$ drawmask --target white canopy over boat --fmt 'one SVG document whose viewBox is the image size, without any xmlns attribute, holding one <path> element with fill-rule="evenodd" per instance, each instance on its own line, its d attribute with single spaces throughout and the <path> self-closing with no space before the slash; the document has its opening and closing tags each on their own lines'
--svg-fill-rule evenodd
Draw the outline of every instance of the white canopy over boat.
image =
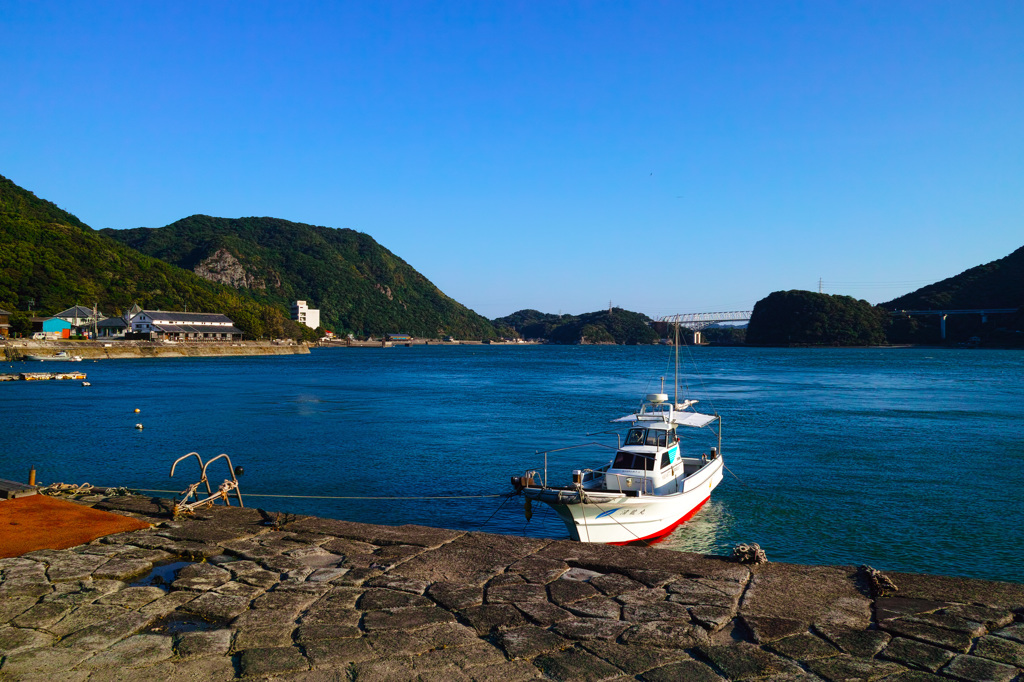
<svg viewBox="0 0 1024 682">
<path fill-rule="evenodd" d="M 673 410 L 667 410 L 663 412 L 648 413 L 644 412 L 636 413 L 612 420 L 614 422 L 643 422 L 652 421 L 669 423 L 677 425 L 699 428 L 709 424 L 718 418 L 714 415 L 692 412 L 684 412 Z"/>
</svg>

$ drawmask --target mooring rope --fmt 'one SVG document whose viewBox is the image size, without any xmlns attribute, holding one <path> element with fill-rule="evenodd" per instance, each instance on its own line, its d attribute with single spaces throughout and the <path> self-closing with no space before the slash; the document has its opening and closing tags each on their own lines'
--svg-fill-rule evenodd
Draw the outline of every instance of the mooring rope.
<svg viewBox="0 0 1024 682">
<path fill-rule="evenodd" d="M 448 496 L 322 496 L 245 493 L 246 497 L 280 498 L 289 499 L 314 499 L 337 500 L 444 500 L 467 499 L 490 499 L 502 497 L 508 497 L 514 493 L 482 495 Z M 148 492 L 180 494 L 181 490 L 169 490 L 132 488 L 140 492 Z"/>
</svg>

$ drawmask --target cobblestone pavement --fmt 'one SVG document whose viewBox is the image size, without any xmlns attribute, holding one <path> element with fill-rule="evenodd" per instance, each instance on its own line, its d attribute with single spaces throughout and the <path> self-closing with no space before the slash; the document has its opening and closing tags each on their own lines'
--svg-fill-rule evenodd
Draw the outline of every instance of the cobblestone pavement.
<svg viewBox="0 0 1024 682">
<path fill-rule="evenodd" d="M 221 507 L 185 521 L 171 521 L 167 502 L 141 496 L 100 500 L 95 507 L 143 517 L 156 525 L 153 529 L 112 536 L 68 550 L 46 550 L 0 561 L 0 680 L 360 680 L 646 680 L 901 680 L 1020 680 L 1024 663 L 1024 585 L 897 573 L 887 574 L 900 589 L 892 597 L 874 598 L 855 568 L 768 564 L 748 567 L 720 558 L 644 547 L 623 548 L 410 526 L 390 527 Z M 166 573 L 169 584 L 154 583 L 153 574 Z"/>
</svg>

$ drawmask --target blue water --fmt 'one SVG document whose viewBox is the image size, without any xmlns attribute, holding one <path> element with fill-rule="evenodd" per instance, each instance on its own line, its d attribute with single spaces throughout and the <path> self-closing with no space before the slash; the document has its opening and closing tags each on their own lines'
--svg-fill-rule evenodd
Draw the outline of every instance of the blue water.
<svg viewBox="0 0 1024 682">
<path fill-rule="evenodd" d="M 509 491 L 509 476 L 544 467 L 542 451 L 615 436 L 585 437 L 635 408 L 640 395 L 660 389 L 659 376 L 672 376 L 671 350 L 663 347 L 430 347 L 383 349 L 315 349 L 310 356 L 198 359 L 145 359 L 80 363 L 90 382 L 11 382 L 0 384 L 0 478 L 24 480 L 33 464 L 40 480 L 178 491 L 194 479 L 194 461 L 182 463 L 173 481 L 167 476 L 173 459 L 195 450 L 205 458 L 224 452 L 246 471 L 240 482 L 247 506 L 377 523 L 411 523 L 548 537 L 567 537 L 565 527 L 543 504 L 527 524 L 521 498 L 446 500 L 313 500 L 261 497 L 256 494 L 415 497 L 487 495 Z M 920 349 L 784 349 L 696 348 L 683 351 L 684 370 L 701 408 L 723 415 L 723 453 L 729 471 L 707 506 L 662 545 L 683 550 L 726 554 L 738 542 L 759 542 L 771 560 L 818 564 L 869 564 L 883 570 L 906 570 L 1024 582 L 1019 556 L 1024 539 L 1024 352 Z M 609 452 L 591 448 L 551 453 L 547 467 L 552 482 L 567 480 L 572 469 L 606 463 Z M 226 468 L 210 469 L 215 484 L 226 476 Z"/>
</svg>

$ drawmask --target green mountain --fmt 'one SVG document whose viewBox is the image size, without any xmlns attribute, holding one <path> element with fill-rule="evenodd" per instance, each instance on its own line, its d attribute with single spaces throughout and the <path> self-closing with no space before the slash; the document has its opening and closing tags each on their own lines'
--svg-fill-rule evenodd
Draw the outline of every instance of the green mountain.
<svg viewBox="0 0 1024 682">
<path fill-rule="evenodd" d="M 143 253 L 194 272 L 207 279 L 231 286 L 261 302 L 287 307 L 295 300 L 305 300 L 310 307 L 320 309 L 321 326 L 339 333 L 374 334 L 400 332 L 431 338 L 449 335 L 459 338 L 492 338 L 497 334 L 489 321 L 450 298 L 409 265 L 364 233 L 263 217 L 229 219 L 195 215 L 160 228 L 106 229 L 100 233 Z"/>
<path fill-rule="evenodd" d="M 823 294 L 807 291 L 793 290 L 773 292 L 755 304 L 746 333 L 746 343 L 750 345 L 788 346 L 793 345 L 863 346 L 886 343 L 885 329 L 888 323 L 888 313 L 864 301 L 845 296 Z"/>
<path fill-rule="evenodd" d="M 518 311 L 508 316 L 493 321 L 498 330 L 512 330 L 521 337 L 528 339 L 542 339 L 561 344 L 574 344 L 578 343 L 595 344 L 609 343 L 632 345 L 658 343 L 659 335 L 650 325 L 651 320 L 646 315 L 617 308 L 578 315 L 552 315 L 529 309 Z"/>
<path fill-rule="evenodd" d="M 28 327 L 29 309 L 35 314 L 56 312 L 76 304 L 91 306 L 95 303 L 106 314 L 118 313 L 137 303 L 144 308 L 224 313 L 233 319 L 238 327 L 252 337 L 283 337 L 300 338 L 309 332 L 290 320 L 280 308 L 261 304 L 228 287 L 214 284 L 157 259 L 145 256 L 89 227 L 73 215 L 0 176 L 0 307 L 13 313 L 11 320 L 14 330 L 24 333 Z"/>
<path fill-rule="evenodd" d="M 947 317 L 947 341 L 958 342 L 976 336 L 986 343 L 1020 346 L 1024 343 L 1024 252 L 1023 246 L 1004 258 L 984 264 L 879 305 L 884 310 L 949 310 L 1015 308 L 1019 311 L 1012 314 L 989 315 L 983 322 L 980 315 L 952 315 Z M 935 343 L 940 341 L 938 316 L 895 318 L 889 338 L 896 342 Z"/>
</svg>

